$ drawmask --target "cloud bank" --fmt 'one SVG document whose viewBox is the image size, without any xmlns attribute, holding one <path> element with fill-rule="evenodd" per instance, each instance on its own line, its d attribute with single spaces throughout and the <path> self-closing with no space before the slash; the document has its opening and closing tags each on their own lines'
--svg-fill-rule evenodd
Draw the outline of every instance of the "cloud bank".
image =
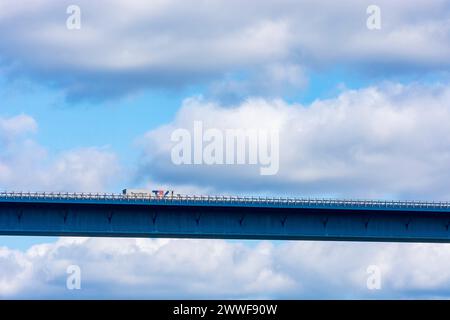
<svg viewBox="0 0 450 320">
<path fill-rule="evenodd" d="M 53 243 L 37 245 L 24 252 L 0 248 L 0 296 L 4 298 L 138 298 L 238 298 L 375 298 L 438 297 L 447 295 L 450 281 L 448 245 L 402 244 L 291 242 L 274 243 L 268 242 L 229 242 L 217 240 L 121 239 L 65 238 Z M 71 265 L 79 265 L 81 272 L 81 290 L 67 290 L 67 267 Z M 368 267 L 374 265 L 381 270 L 381 290 L 367 289 Z"/>
<path fill-rule="evenodd" d="M 368 1 L 348 0 L 335 3 L 328 1 L 306 1 L 284 0 L 275 4 L 268 0 L 258 1 L 257 5 L 240 1 L 219 0 L 206 2 L 165 0 L 153 1 L 150 7 L 146 1 L 74 1 L 58 1 L 44 0 L 10 4 L 8 0 L 1 0 L 0 5 L 0 60 L 3 72 L 10 76 L 27 76 L 63 89 L 69 100 L 98 100 L 109 99 L 148 88 L 174 89 L 191 85 L 204 85 L 213 80 L 210 90 L 213 96 L 223 97 L 236 96 L 242 98 L 248 95 L 282 95 L 306 86 L 308 72 L 325 70 L 343 66 L 366 75 L 381 73 L 385 74 L 444 71 L 450 67 L 450 7 L 445 0 L 432 1 L 418 0 L 404 2 L 376 1 L 381 10 L 382 24 L 381 30 L 371 31 L 366 26 Z M 81 10 L 81 30 L 66 29 L 67 6 L 77 4 Z"/>
<path fill-rule="evenodd" d="M 334 98 L 315 101 L 309 105 L 290 104 L 282 100 L 250 99 L 231 108 L 223 108 L 212 102 L 199 98 L 187 99 L 173 121 L 147 133 L 141 140 L 143 153 L 138 175 L 167 185 L 187 184 L 210 188 L 216 193 L 261 193 L 303 196 L 322 195 L 342 197 L 424 199 L 448 199 L 450 195 L 449 181 L 450 155 L 450 130 L 447 124 L 450 120 L 450 87 L 446 84 L 423 85 L 419 84 L 403 85 L 391 83 L 355 90 L 345 90 Z M 279 172 L 272 176 L 261 176 L 257 165 L 175 165 L 171 160 L 171 150 L 175 144 L 170 138 L 173 131 L 179 128 L 192 129 L 195 121 L 202 121 L 204 128 L 212 128 L 224 131 L 228 129 L 278 129 L 280 133 Z"/>
</svg>

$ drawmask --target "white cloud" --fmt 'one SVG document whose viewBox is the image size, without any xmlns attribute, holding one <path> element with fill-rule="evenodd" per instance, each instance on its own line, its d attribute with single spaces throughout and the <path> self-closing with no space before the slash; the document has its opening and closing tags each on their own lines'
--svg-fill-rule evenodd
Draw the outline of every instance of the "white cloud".
<svg viewBox="0 0 450 320">
<path fill-rule="evenodd" d="M 48 170 L 50 173 L 46 179 L 46 184 L 60 190 L 72 190 L 75 188 L 82 191 L 103 191 L 109 187 L 110 183 L 117 179 L 122 173 L 119 172 L 119 166 L 116 155 L 113 152 L 99 148 L 92 147 L 66 151 L 59 156 Z"/>
<path fill-rule="evenodd" d="M 36 132 L 37 128 L 37 124 L 34 119 L 27 115 L 23 114 L 11 118 L 3 119 L 5 118 L 0 119 L 0 133 L 3 139 L 9 140 L 19 135 L 23 135 L 23 134 Z"/>
<path fill-rule="evenodd" d="M 104 99 L 148 87 L 174 88 L 181 85 L 205 83 L 204 80 L 214 80 L 213 94 L 220 90 L 220 96 L 233 93 L 236 88 L 252 95 L 283 93 L 286 82 L 294 89 L 304 87 L 305 71 L 347 66 L 363 72 L 392 73 L 403 71 L 448 69 L 450 63 L 449 26 L 450 8 L 447 0 L 434 1 L 418 0 L 405 2 L 377 1 L 377 5 L 381 8 L 382 24 L 381 30 L 371 31 L 366 28 L 367 8 L 371 1 L 350 0 L 333 3 L 329 1 L 297 1 L 293 0 L 249 2 L 222 0 L 204 2 L 164 0 L 148 2 L 144 1 L 76 1 L 82 12 L 81 30 L 66 30 L 66 7 L 73 2 L 43 0 L 30 3 L 1 0 L 0 5 L 0 56 L 5 71 L 11 74 L 24 74 L 61 86 L 71 98 Z M 268 83 L 263 80 L 266 66 L 279 69 Z"/>
<path fill-rule="evenodd" d="M 20 115 L 13 117 L 0 119 L 0 185 L 9 190 L 26 191 L 106 191 L 119 176 L 119 165 L 116 155 L 107 148 L 92 147 L 67 150 L 55 155 L 50 155 L 46 149 L 35 141 L 34 135 L 37 131 L 37 123 L 33 118 L 27 115 Z"/>
<path fill-rule="evenodd" d="M 388 244 L 336 242 L 230 242 L 218 240 L 121 239 L 83 238 L 63 238 L 54 243 L 35 245 L 25 252 L 1 248 L 0 253 L 0 296 L 7 297 L 58 298 L 262 298 L 392 298 L 447 296 L 450 282 L 448 245 L 426 244 Z M 66 290 L 66 270 L 69 265 L 78 265 L 81 269 L 81 291 Z M 381 271 L 381 290 L 367 290 L 366 283 L 368 275 L 366 270 L 369 265 L 377 265 Z"/>
<path fill-rule="evenodd" d="M 323 195 L 347 197 L 422 198 L 447 199 L 450 195 L 449 181 L 450 155 L 450 128 L 446 125 L 450 120 L 450 87 L 444 84 L 426 85 L 403 85 L 388 83 L 358 90 L 346 90 L 333 99 L 317 100 L 309 105 L 289 104 L 281 100 L 251 99 L 230 108 L 222 108 L 214 103 L 197 98 L 187 99 L 172 122 L 148 133 L 142 138 L 143 154 L 139 174 L 168 185 L 189 184 L 219 192 L 250 193 L 279 193 L 285 195 Z M 171 132 L 178 128 L 192 129 L 194 121 L 202 121 L 204 128 L 216 128 L 222 130 L 230 128 L 249 129 L 253 128 L 264 129 L 277 128 L 280 132 L 280 164 L 278 174 L 273 176 L 260 176 L 258 166 L 240 165 L 209 166 L 205 165 L 175 165 L 170 161 L 171 149 L 174 144 L 170 139 Z"/>
</svg>

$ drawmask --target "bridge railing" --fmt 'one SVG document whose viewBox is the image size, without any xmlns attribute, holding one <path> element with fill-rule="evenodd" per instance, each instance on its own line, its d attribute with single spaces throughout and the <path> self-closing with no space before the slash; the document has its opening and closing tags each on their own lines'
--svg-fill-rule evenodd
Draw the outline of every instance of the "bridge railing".
<svg viewBox="0 0 450 320">
<path fill-rule="evenodd" d="M 130 202 L 128 201 L 175 202 L 198 203 L 221 203 L 244 204 L 263 204 L 296 206 L 300 205 L 308 207 L 358 207 L 369 208 L 373 207 L 380 208 L 438 208 L 443 209 L 450 208 L 450 202 L 422 201 L 375 200 L 353 199 L 312 198 L 292 198 L 270 197 L 253 197 L 202 195 L 183 195 L 179 194 L 162 197 L 153 194 L 131 195 L 127 195 L 111 193 L 80 193 L 58 192 L 9 192 L 5 191 L 0 193 L 0 200 L 14 199 L 18 200 L 22 199 L 35 200 L 108 200 Z"/>
</svg>

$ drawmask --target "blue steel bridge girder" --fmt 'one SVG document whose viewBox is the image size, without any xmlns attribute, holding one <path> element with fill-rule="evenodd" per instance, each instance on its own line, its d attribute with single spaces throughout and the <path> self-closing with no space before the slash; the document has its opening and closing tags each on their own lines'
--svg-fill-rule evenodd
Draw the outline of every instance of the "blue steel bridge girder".
<svg viewBox="0 0 450 320">
<path fill-rule="evenodd" d="M 393 241 L 418 242 L 450 242 L 450 209 L 445 203 L 433 204 L 416 203 L 354 202 L 335 203 L 317 202 L 290 202 L 286 200 L 275 202 L 233 200 L 179 199 L 159 199 L 153 198 L 143 199 L 122 197 L 112 198 L 96 196 L 85 197 L 53 196 L 0 196 L 0 234 L 5 235 L 103 236 L 108 237 L 157 237 L 190 238 L 252 239 L 305 240 Z"/>
</svg>

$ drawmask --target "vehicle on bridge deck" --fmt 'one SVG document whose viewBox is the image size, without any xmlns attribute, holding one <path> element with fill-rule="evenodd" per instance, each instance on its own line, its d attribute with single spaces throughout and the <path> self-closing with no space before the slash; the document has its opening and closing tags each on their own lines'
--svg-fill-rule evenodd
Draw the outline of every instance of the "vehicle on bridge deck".
<svg viewBox="0 0 450 320">
<path fill-rule="evenodd" d="M 174 191 L 172 190 L 152 190 L 152 191 L 144 189 L 122 189 L 122 194 L 126 196 L 139 197 L 149 197 L 153 196 L 158 198 L 173 197 L 174 195 Z"/>
<path fill-rule="evenodd" d="M 148 197 L 152 195 L 152 192 L 148 190 L 144 189 L 123 189 L 122 192 L 123 195 L 129 196 L 144 197 Z"/>
</svg>

